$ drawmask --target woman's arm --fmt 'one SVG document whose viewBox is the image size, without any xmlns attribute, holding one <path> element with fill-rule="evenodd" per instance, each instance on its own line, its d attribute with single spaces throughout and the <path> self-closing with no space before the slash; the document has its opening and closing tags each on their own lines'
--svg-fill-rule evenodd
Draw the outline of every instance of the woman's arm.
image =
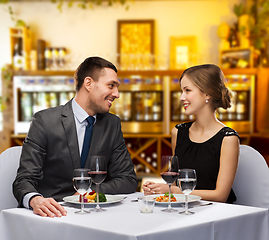
<svg viewBox="0 0 269 240">
<path fill-rule="evenodd" d="M 215 190 L 195 190 L 190 194 L 201 196 L 205 200 L 221 202 L 226 202 L 227 199 L 231 190 L 236 173 L 238 163 L 239 153 L 239 140 L 237 136 L 228 136 L 223 139 L 221 150 L 220 159 L 220 166 Z"/>
<path fill-rule="evenodd" d="M 171 141 L 172 153 L 173 157 L 175 154 L 175 150 L 177 137 L 178 129 L 174 127 L 171 132 Z"/>
<path fill-rule="evenodd" d="M 169 191 L 168 185 L 163 183 L 155 183 L 151 181 L 148 181 L 144 183 L 142 187 L 143 190 L 145 195 L 156 194 L 160 194 L 165 193 Z M 174 127 L 171 132 L 171 139 L 172 151 L 172 155 L 176 154 L 175 153 L 176 142 L 178 129 Z M 177 186 L 172 186 L 171 188 L 171 192 L 174 193 L 181 193 L 181 192 Z"/>
</svg>

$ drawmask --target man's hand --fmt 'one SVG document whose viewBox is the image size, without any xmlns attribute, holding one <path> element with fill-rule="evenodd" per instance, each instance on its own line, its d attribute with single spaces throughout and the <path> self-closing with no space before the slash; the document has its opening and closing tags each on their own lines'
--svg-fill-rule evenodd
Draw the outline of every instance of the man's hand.
<svg viewBox="0 0 269 240">
<path fill-rule="evenodd" d="M 52 218 L 56 216 L 58 217 L 65 216 L 67 215 L 67 211 L 58 203 L 52 198 L 45 198 L 41 196 L 36 196 L 32 198 L 30 202 L 30 206 L 34 209 L 33 210 L 34 213 L 43 217 L 52 217 Z"/>
</svg>

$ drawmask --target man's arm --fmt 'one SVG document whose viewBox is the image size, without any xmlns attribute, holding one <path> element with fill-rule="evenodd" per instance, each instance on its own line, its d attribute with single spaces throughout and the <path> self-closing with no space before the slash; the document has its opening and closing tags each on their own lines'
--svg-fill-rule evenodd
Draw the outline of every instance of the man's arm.
<svg viewBox="0 0 269 240">
<path fill-rule="evenodd" d="M 45 158 L 46 153 L 44 149 L 46 145 L 45 128 L 40 117 L 38 115 L 37 118 L 34 115 L 31 125 L 30 129 L 26 138 L 23 145 L 22 153 L 20 161 L 20 166 L 18 170 L 16 178 L 13 184 L 13 191 L 14 195 L 18 201 L 20 207 L 25 207 L 32 208 L 34 213 L 43 216 L 47 216 L 51 217 L 58 216 L 58 217 L 67 215 L 65 209 L 52 198 L 45 198 L 37 191 L 36 187 L 41 179 L 43 175 L 42 168 Z"/>
</svg>

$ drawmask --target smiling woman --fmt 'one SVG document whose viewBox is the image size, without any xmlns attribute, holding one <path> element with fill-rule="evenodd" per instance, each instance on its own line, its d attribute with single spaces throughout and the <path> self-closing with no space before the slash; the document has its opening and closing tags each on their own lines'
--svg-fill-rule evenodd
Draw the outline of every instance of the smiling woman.
<svg viewBox="0 0 269 240">
<path fill-rule="evenodd" d="M 199 65 L 186 69 L 181 76 L 180 81 L 182 92 L 180 100 L 182 101 L 186 115 L 195 115 L 196 119 L 194 122 L 189 122 L 176 125 L 172 130 L 171 142 L 173 155 L 178 156 L 180 168 L 195 169 L 197 176 L 197 185 L 195 189 L 191 194 L 201 196 L 203 200 L 208 200 L 233 203 L 236 199 L 233 189 L 231 190 L 237 167 L 239 151 L 239 136 L 236 131 L 226 126 L 218 120 L 215 115 L 216 109 L 220 107 L 225 108 L 230 107 L 231 100 L 229 91 L 224 84 L 224 75 L 218 66 L 211 64 Z M 145 194 L 164 193 L 168 191 L 167 185 L 150 182 L 146 182 L 143 186 Z M 182 193 L 177 186 L 172 186 L 172 193 Z"/>
</svg>

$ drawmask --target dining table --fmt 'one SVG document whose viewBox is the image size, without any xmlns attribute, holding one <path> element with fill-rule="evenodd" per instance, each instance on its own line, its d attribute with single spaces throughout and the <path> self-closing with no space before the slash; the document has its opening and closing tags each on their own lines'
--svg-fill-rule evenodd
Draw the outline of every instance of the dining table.
<svg viewBox="0 0 269 240">
<path fill-rule="evenodd" d="M 144 195 L 140 191 L 135 193 L 123 195 L 118 195 L 120 200 L 100 205 L 107 211 L 97 212 L 92 212 L 88 214 L 78 214 L 74 213 L 80 208 L 80 204 L 66 201 L 60 202 L 68 212 L 66 216 L 50 218 L 37 215 L 31 210 L 23 208 L 14 208 L 3 210 L 0 214 L 0 240 L 14 240 L 19 239 L 26 240 L 71 240 L 78 239 L 101 240 L 105 239 L 114 240 L 162 240 L 166 239 L 199 240 L 269 240 L 269 209 L 214 202 L 210 202 L 201 200 L 189 202 L 190 210 L 195 213 L 191 215 L 183 215 L 178 212 L 184 210 L 184 203 L 176 203 L 171 206 L 178 211 L 172 213 L 161 211 L 167 206 L 162 203 L 156 203 L 152 213 L 140 213 L 137 199 Z M 86 210 L 90 210 L 96 205 L 92 204 L 85 204 Z"/>
</svg>

